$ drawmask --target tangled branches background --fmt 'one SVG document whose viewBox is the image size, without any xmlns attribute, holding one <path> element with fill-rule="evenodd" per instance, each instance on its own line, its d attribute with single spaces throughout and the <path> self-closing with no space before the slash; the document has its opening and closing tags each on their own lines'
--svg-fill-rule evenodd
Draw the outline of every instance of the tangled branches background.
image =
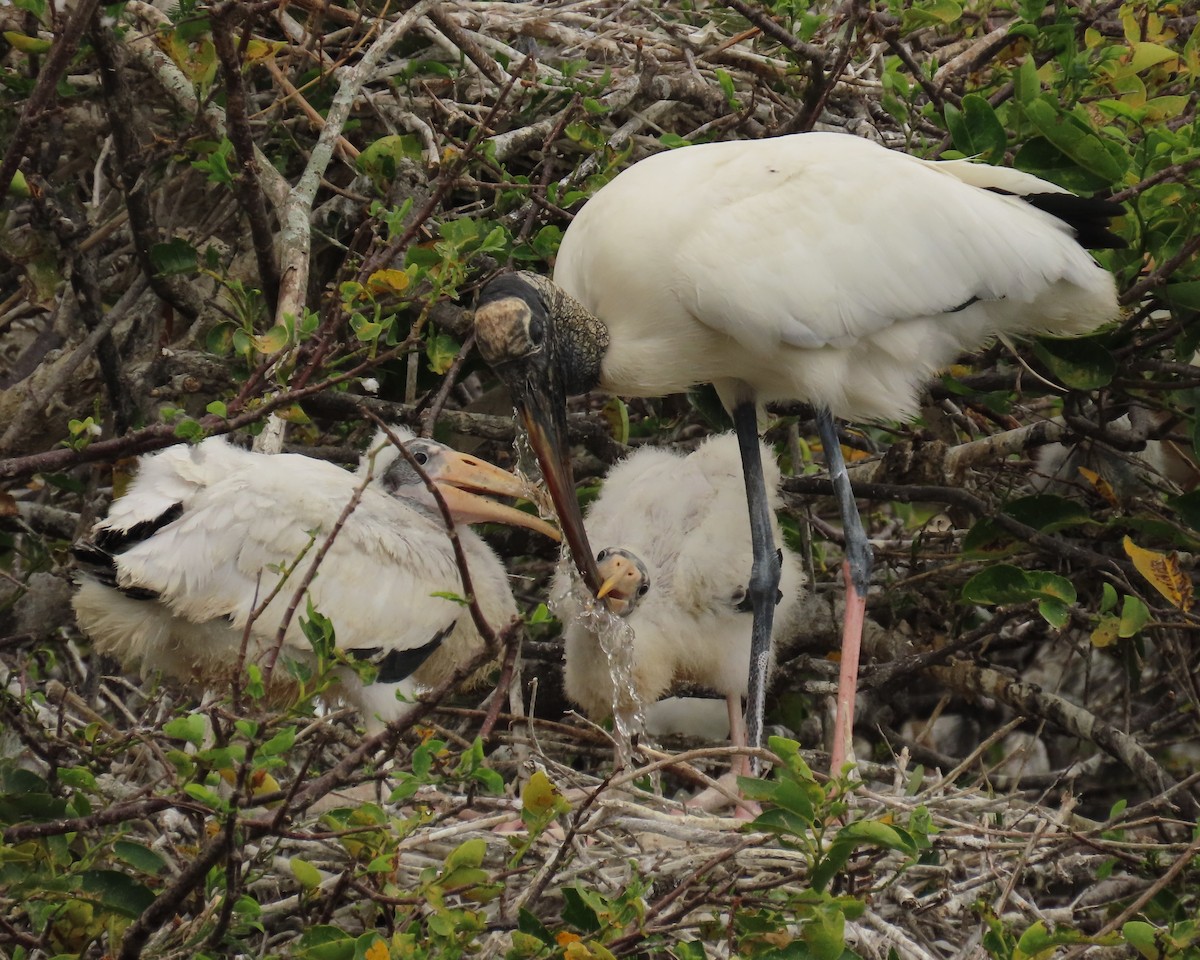
<svg viewBox="0 0 1200 960">
<path fill-rule="evenodd" d="M 645 2 L 200 3 L 0 1 L 0 143 L 0 670 L 1 938 L 13 956 L 652 956 L 1035 956 L 1042 950 L 1186 957 L 1196 936 L 1197 625 L 1191 589 L 1200 516 L 1194 456 L 1198 274 L 1196 80 L 1200 70 L 1195 3 L 908 2 L 660 4 Z M 1082 342 L 992 347 L 932 384 L 918 424 L 863 425 L 844 440 L 863 454 L 851 470 L 878 554 L 858 735 L 866 783 L 851 796 L 823 792 L 801 830 L 748 833 L 721 819 L 685 816 L 644 781 L 663 764 L 648 747 L 636 773 L 605 781 L 612 750 L 603 732 L 564 717 L 556 625 L 537 609 L 556 557 L 525 534 L 497 535 L 525 610 L 525 704 L 480 742 L 478 698 L 429 705 L 425 743 L 406 727 L 363 741 L 349 716 L 261 711 L 252 721 L 98 661 L 70 620 L 70 546 L 102 513 L 137 454 L 211 434 L 255 434 L 273 411 L 289 422 L 288 445 L 348 463 L 371 431 L 364 410 L 511 461 L 510 404 L 470 348 L 468 308 L 480 281 L 507 264 L 547 272 L 571 212 L 618 171 L 650 152 L 708 140 L 769 136 L 833 128 L 927 157 L 974 155 L 1125 202 L 1128 249 L 1103 253 L 1123 292 L 1124 322 Z M 776 408 L 769 436 L 785 464 L 788 538 L 810 566 L 809 616 L 781 656 L 768 719 L 803 744 L 816 770 L 834 675 L 838 538 L 826 484 L 809 453 L 810 411 Z M 720 426 L 701 396 L 630 402 L 585 397 L 572 408 L 577 472 L 592 487 L 631 444 L 687 444 Z M 864 829 L 831 881 L 820 883 L 829 841 L 847 821 L 903 827 L 901 838 Z M 703 746 L 668 768 L 665 793 L 711 766 L 721 750 Z M 379 793 L 319 813 L 318 799 L 366 783 Z M 510 841 L 490 828 L 517 816 L 529 840 Z M 818 782 L 785 763 L 799 790 Z"/>
</svg>

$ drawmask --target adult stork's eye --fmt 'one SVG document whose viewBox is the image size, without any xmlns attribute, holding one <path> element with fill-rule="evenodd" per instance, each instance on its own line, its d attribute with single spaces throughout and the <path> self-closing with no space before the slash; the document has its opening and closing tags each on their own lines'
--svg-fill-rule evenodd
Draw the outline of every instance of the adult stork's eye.
<svg viewBox="0 0 1200 960">
<path fill-rule="evenodd" d="M 532 317 L 528 326 L 528 335 L 530 343 L 534 346 L 540 346 L 545 338 L 545 325 L 542 319 L 538 317 Z"/>
</svg>

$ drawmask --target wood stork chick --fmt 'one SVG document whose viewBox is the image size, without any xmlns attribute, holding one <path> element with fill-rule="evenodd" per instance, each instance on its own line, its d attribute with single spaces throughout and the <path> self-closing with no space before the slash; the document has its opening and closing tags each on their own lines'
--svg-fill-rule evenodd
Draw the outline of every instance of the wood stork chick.
<svg viewBox="0 0 1200 960">
<path fill-rule="evenodd" d="M 659 448 L 643 448 L 613 468 L 589 511 L 585 525 L 591 542 L 605 545 L 596 558 L 603 581 L 600 591 L 614 612 L 625 618 L 633 634 L 632 649 L 628 652 L 629 682 L 617 692 L 609 658 L 596 632 L 578 616 L 576 595 L 570 591 L 570 571 L 563 567 L 557 572 L 554 595 L 565 597 L 558 611 L 564 625 L 566 694 L 592 718 L 601 719 L 616 711 L 628 714 L 661 698 L 677 683 L 690 682 L 723 694 L 727 700 L 732 743 L 746 746 L 742 699 L 746 696 L 751 651 L 752 613 L 747 600 L 747 581 L 753 550 L 736 435 L 726 434 L 709 438 L 687 456 Z M 794 554 L 783 552 L 779 594 L 773 637 L 785 637 L 795 626 L 804 578 Z M 774 511 L 781 505 L 777 491 L 779 471 L 772 457 L 763 453 L 775 537 Z M 734 772 L 745 772 L 745 764 L 738 762 Z"/>
<path fill-rule="evenodd" d="M 230 680 L 252 612 L 270 596 L 287 570 L 286 581 L 249 627 L 247 659 L 262 663 L 274 646 L 281 618 L 347 503 L 362 485 L 361 500 L 337 533 L 297 609 L 303 615 L 306 601 L 334 623 L 337 647 L 348 657 L 371 660 L 379 670 L 375 682 L 365 686 L 351 669 L 341 670 L 342 688 L 373 731 L 403 711 L 397 698 L 438 684 L 484 646 L 466 607 L 437 593 L 463 594 L 460 575 L 441 515 L 421 478 L 393 447 L 363 460 L 360 479 L 332 464 L 299 455 L 251 453 L 215 437 L 192 447 L 181 445 L 142 458 L 138 475 L 80 552 L 87 566 L 73 603 L 79 623 L 103 653 L 205 687 Z M 465 524 L 488 519 L 556 533 L 539 519 L 479 494 L 520 495 L 520 481 L 495 466 L 428 440 L 409 439 L 405 445 L 435 483 L 455 517 L 473 587 L 485 618 L 499 629 L 517 612 L 505 571 L 494 552 Z M 313 651 L 294 616 L 284 636 L 282 656 L 310 661 Z"/>
<path fill-rule="evenodd" d="M 918 387 L 939 369 L 995 334 L 1080 334 L 1117 317 L 1115 281 L 1083 248 L 1124 245 L 1107 228 L 1120 206 L 1079 197 L 1026 173 L 963 161 L 923 161 L 846 134 L 809 133 L 762 140 L 704 144 L 661 153 L 633 165 L 604 186 L 578 214 L 563 237 L 552 282 L 528 272 L 500 276 L 481 291 L 474 324 L 481 353 L 508 385 L 542 468 L 575 563 L 593 592 L 602 584 L 575 498 L 566 442 L 565 397 L 598 388 L 621 395 L 658 396 L 711 382 L 732 414 L 739 436 L 756 548 L 749 585 L 755 625 L 747 720 L 752 743 L 761 739 L 764 682 L 779 573 L 757 442 L 756 405 L 776 398 L 812 402 L 841 507 L 847 543 L 847 607 L 834 750 L 835 771 L 848 750 L 870 555 L 841 458 L 832 415 L 857 419 L 907 417 L 916 411 Z"/>
</svg>

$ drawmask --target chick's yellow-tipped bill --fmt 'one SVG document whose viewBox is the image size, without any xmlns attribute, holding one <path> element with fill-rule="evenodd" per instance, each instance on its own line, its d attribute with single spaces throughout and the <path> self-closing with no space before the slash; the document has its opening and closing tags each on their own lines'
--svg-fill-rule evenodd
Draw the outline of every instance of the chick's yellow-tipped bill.
<svg viewBox="0 0 1200 960">
<path fill-rule="evenodd" d="M 609 595 L 617 585 L 622 576 L 622 572 L 617 572 L 607 578 L 596 592 L 597 599 L 603 599 Z"/>
</svg>

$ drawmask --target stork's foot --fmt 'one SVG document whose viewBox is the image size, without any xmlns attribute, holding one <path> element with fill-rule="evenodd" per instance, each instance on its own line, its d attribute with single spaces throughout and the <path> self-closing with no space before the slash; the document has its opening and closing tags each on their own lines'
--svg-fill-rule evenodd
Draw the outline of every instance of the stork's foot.
<svg viewBox="0 0 1200 960">
<path fill-rule="evenodd" d="M 707 788 L 684 803 L 684 808 L 690 812 L 697 811 L 715 813 L 733 806 L 735 818 L 750 821 L 762 813 L 762 808 L 757 802 L 742 797 L 737 786 L 737 774 L 731 771 L 719 778 L 717 782 L 719 786 Z"/>
</svg>

